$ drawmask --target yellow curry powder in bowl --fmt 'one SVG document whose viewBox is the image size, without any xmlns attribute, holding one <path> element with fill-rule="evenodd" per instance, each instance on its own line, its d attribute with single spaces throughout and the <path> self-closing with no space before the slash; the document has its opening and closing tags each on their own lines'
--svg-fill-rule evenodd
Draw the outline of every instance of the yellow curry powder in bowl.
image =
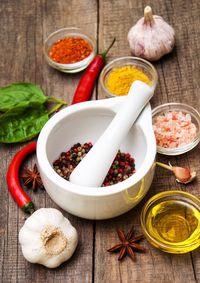
<svg viewBox="0 0 200 283">
<path fill-rule="evenodd" d="M 147 75 L 143 73 L 144 72 L 140 70 L 135 67 L 131 66 L 124 66 L 120 67 L 113 68 L 109 75 L 106 82 L 106 86 L 109 91 L 114 94 L 117 95 L 121 96 L 127 94 L 130 88 L 130 87 L 135 80 L 140 80 L 148 84 L 150 84 L 150 80 L 147 76 Z"/>
<path fill-rule="evenodd" d="M 119 96 L 123 96 L 127 95 L 132 84 L 135 80 L 139 80 L 149 85 L 153 86 L 157 81 L 157 73 L 153 65 L 146 61 L 140 58 L 134 57 L 123 57 L 114 60 L 104 67 L 101 74 L 100 79 L 100 83 L 102 88 L 107 97 Z"/>
</svg>

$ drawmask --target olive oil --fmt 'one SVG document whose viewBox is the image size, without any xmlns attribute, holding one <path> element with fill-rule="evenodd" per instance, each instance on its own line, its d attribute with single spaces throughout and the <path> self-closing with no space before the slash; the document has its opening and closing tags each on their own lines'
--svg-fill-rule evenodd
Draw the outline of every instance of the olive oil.
<svg viewBox="0 0 200 283">
<path fill-rule="evenodd" d="M 190 246 L 196 243 L 196 247 L 200 246 L 199 245 L 200 237 L 200 212 L 198 208 L 188 202 L 180 200 L 175 199 L 168 199 L 158 203 L 151 208 L 146 219 L 146 229 L 150 235 L 160 243 L 162 243 L 164 247 L 168 247 L 168 250 L 162 249 L 168 252 L 172 252 L 169 247 L 171 246 L 174 253 L 174 249 L 179 246 L 184 247 L 181 253 L 190 251 Z"/>
</svg>

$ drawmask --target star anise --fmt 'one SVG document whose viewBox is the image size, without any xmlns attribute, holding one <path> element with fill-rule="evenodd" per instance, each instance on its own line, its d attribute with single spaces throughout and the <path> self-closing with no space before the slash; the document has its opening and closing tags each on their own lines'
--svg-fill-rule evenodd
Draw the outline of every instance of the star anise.
<svg viewBox="0 0 200 283">
<path fill-rule="evenodd" d="M 37 168 L 37 167 L 36 163 L 33 168 L 33 170 L 31 170 L 27 168 L 24 169 L 24 173 L 21 176 L 21 177 L 23 181 L 24 185 L 34 190 L 38 188 L 43 188 L 43 184 L 41 179 L 40 174 Z"/>
<path fill-rule="evenodd" d="M 120 230 L 122 229 L 117 229 L 117 233 L 121 243 L 118 244 L 107 250 L 109 252 L 115 252 L 119 251 L 119 255 L 118 260 L 122 260 L 126 254 L 134 261 L 135 261 L 135 255 L 134 251 L 140 251 L 144 252 L 146 251 L 145 248 L 136 243 L 145 237 L 143 236 L 145 235 L 140 235 L 136 237 L 134 237 L 134 231 L 133 226 L 130 231 L 125 235 L 124 231 Z"/>
</svg>

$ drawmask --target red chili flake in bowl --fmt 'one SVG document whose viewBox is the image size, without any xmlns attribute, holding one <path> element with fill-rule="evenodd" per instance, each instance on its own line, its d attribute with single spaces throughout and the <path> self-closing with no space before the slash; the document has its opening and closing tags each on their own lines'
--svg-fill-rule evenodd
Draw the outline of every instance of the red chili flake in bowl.
<svg viewBox="0 0 200 283">
<path fill-rule="evenodd" d="M 66 152 L 62 152 L 57 160 L 53 161 L 53 167 L 56 172 L 62 177 L 67 180 L 69 180 L 70 175 L 75 168 L 79 163 L 85 156 L 93 146 L 91 142 L 82 144 L 78 143 L 74 145 Z M 135 162 L 133 157 L 128 153 L 124 153 L 119 150 L 114 160 L 104 181 L 102 185 L 103 187 L 112 185 L 116 184 L 125 180 L 135 173 Z"/>
<path fill-rule="evenodd" d="M 191 115 L 187 113 L 183 113 L 182 111 L 170 111 L 165 113 L 164 113 L 155 117 L 153 122 L 153 126 L 156 139 L 157 143 L 158 146 L 166 148 L 177 148 L 183 146 L 192 142 L 195 138 L 197 134 L 197 129 L 195 125 L 191 120 Z"/>
<path fill-rule="evenodd" d="M 67 37 L 59 40 L 53 44 L 51 48 L 49 53 L 49 57 L 54 61 L 61 64 L 70 64 L 75 63 L 81 61 L 90 55 L 92 51 L 92 46 L 84 39 L 80 37 Z"/>
</svg>

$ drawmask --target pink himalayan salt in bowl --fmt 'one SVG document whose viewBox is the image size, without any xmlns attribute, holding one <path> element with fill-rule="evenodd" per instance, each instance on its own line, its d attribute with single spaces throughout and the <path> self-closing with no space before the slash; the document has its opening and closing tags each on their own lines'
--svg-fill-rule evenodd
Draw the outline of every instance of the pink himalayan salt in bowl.
<svg viewBox="0 0 200 283">
<path fill-rule="evenodd" d="M 185 104 L 179 103 L 169 103 L 158 106 L 152 112 L 154 133 L 156 138 L 157 146 L 157 152 L 167 155 L 178 155 L 187 152 L 193 148 L 199 143 L 200 139 L 200 115 L 197 110 L 190 106 Z"/>
</svg>

